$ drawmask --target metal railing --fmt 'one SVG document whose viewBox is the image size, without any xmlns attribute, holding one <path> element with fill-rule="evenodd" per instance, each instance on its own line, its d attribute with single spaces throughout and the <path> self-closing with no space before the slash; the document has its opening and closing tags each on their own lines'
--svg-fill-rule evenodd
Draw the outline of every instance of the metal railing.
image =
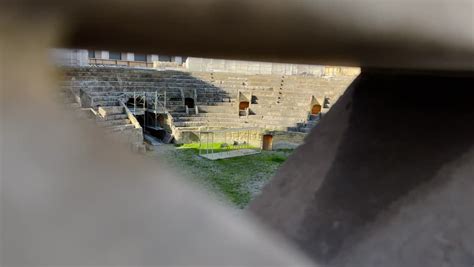
<svg viewBox="0 0 474 267">
<path fill-rule="evenodd" d="M 128 103 L 129 98 L 133 98 L 133 112 L 136 113 L 137 108 L 143 110 L 147 110 L 156 113 L 161 110 L 163 114 L 167 112 L 166 97 L 166 92 L 162 93 L 158 93 L 158 91 L 152 92 L 140 92 L 134 91 L 132 92 L 124 92 L 119 96 L 126 98 Z"/>
</svg>

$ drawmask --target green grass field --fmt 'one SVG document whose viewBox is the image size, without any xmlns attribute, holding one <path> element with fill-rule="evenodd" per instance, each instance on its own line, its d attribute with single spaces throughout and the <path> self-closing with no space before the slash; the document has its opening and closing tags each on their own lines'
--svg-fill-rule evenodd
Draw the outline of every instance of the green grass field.
<svg viewBox="0 0 474 267">
<path fill-rule="evenodd" d="M 179 147 L 166 149 L 160 152 L 158 147 L 157 157 L 165 158 L 170 165 L 175 167 L 186 176 L 204 186 L 219 197 L 223 197 L 238 207 L 244 208 L 254 196 L 260 193 L 261 189 L 270 179 L 276 171 L 292 152 L 291 150 L 279 151 L 263 151 L 259 154 L 213 161 L 203 158 L 198 155 L 199 144 L 186 144 Z M 221 144 L 216 143 L 212 145 L 216 152 L 227 149 L 236 149 L 234 148 L 221 148 Z"/>
<path fill-rule="evenodd" d="M 249 145 L 235 146 L 230 144 L 230 145 L 222 143 L 211 143 L 207 144 L 203 143 L 201 146 L 202 153 L 203 151 L 204 153 L 207 149 L 209 152 L 213 151 L 213 153 L 224 152 L 224 151 L 235 150 L 243 148 L 256 148 Z M 200 146 L 199 143 L 191 143 L 189 144 L 184 144 L 179 146 L 178 149 L 191 149 L 197 152 L 198 154 Z"/>
</svg>

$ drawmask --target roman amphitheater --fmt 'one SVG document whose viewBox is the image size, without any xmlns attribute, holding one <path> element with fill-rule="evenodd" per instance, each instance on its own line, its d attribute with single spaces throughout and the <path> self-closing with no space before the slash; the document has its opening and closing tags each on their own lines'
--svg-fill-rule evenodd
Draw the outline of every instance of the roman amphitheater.
<svg viewBox="0 0 474 267">
<path fill-rule="evenodd" d="M 121 142 L 130 144 L 137 150 L 143 149 L 144 141 L 182 144 L 200 141 L 200 133 L 204 130 L 243 129 L 258 129 L 251 137 L 251 144 L 266 149 L 293 148 L 302 143 L 305 135 L 315 126 L 358 74 L 359 69 L 353 68 L 314 66 L 298 72 L 285 74 L 284 70 L 266 74 L 259 70 L 254 71 L 247 69 L 256 63 L 246 62 L 238 62 L 246 67 L 246 71 L 211 70 L 201 61 L 192 70 L 176 64 L 159 69 L 133 68 L 119 65 L 69 66 L 61 68 L 63 76 L 61 83 L 62 93 L 67 97 L 69 105 L 85 116 L 94 119 L 112 135 L 117 137 Z"/>
<path fill-rule="evenodd" d="M 474 267 L 474 107 L 473 0 L 352 1 L 160 0 L 112 1 L 0 0 L 0 266 L 222 266 L 415 267 Z"/>
</svg>

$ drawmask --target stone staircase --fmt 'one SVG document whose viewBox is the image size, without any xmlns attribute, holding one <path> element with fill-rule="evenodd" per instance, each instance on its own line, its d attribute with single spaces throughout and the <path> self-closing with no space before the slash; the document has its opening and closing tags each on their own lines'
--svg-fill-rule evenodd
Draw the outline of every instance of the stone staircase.
<svg viewBox="0 0 474 267">
<path fill-rule="evenodd" d="M 311 130 L 313 128 L 318 124 L 321 118 L 322 114 L 321 113 L 317 115 L 310 115 L 308 116 L 308 120 L 304 123 L 298 126 L 297 131 L 304 133 L 309 133 Z"/>
<path fill-rule="evenodd" d="M 98 107 L 98 113 L 97 122 L 99 126 L 110 129 L 134 128 L 134 125 L 130 123 L 130 121 L 122 106 L 117 106 L 102 106 Z"/>
<path fill-rule="evenodd" d="M 322 105 L 325 97 L 334 102 L 356 76 L 333 77 L 262 75 L 250 75 L 229 73 L 166 71 L 112 68 L 101 68 L 85 67 L 64 69 L 64 86 L 81 95 L 82 104 L 97 109 L 101 107 L 114 106 L 121 93 L 129 91 L 151 92 L 155 91 L 166 95 L 166 108 L 172 118 L 173 124 L 173 131 L 195 131 L 202 127 L 213 129 L 249 127 L 257 127 L 268 130 L 308 132 L 318 121 L 309 115 L 311 99 L 317 99 Z M 251 96 L 248 116 L 239 116 L 239 98 L 240 94 Z M 197 110 L 184 105 L 186 97 L 192 97 Z M 112 124 L 120 122 L 109 122 Z"/>
<path fill-rule="evenodd" d="M 105 129 L 108 134 L 116 140 L 121 143 L 127 144 L 131 144 L 134 149 L 140 150 L 144 150 L 143 139 L 143 132 L 142 128 L 130 122 L 129 115 L 125 111 L 125 107 L 118 105 L 112 105 L 110 106 L 102 106 L 98 107 L 96 119 L 97 124 Z"/>
<path fill-rule="evenodd" d="M 75 114 L 77 119 L 85 119 L 94 120 L 97 125 L 105 130 L 105 131 L 110 137 L 123 144 L 131 145 L 133 150 L 140 151 L 144 151 L 143 136 L 142 129 L 131 123 L 128 115 L 125 111 L 124 107 L 120 105 L 115 93 L 108 93 L 95 98 L 96 101 L 94 106 L 85 108 L 80 106 L 82 104 L 77 102 L 78 96 L 73 93 L 73 91 L 66 88 L 62 88 L 59 93 L 58 97 L 65 105 L 69 109 Z"/>
</svg>

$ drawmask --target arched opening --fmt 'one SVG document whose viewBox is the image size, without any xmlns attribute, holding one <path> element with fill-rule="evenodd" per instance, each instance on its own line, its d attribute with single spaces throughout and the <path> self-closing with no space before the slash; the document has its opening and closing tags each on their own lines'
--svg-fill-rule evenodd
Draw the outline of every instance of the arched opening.
<svg viewBox="0 0 474 267">
<path fill-rule="evenodd" d="M 254 104 L 258 104 L 258 100 L 257 96 L 252 95 L 251 99 L 251 103 Z"/>
<path fill-rule="evenodd" d="M 185 105 L 189 108 L 193 108 L 195 107 L 194 100 L 193 98 L 185 98 Z"/>
<path fill-rule="evenodd" d="M 249 106 L 251 104 L 247 101 L 241 101 L 239 104 L 239 110 L 242 111 L 246 110 Z"/>
<path fill-rule="evenodd" d="M 327 97 L 324 98 L 323 108 L 329 108 L 331 103 L 330 104 L 330 99 Z"/>
<path fill-rule="evenodd" d="M 316 115 L 320 113 L 322 108 L 321 105 L 317 104 L 313 105 L 313 106 L 311 110 L 311 114 L 313 115 Z"/>
<path fill-rule="evenodd" d="M 272 150 L 272 144 L 273 136 L 269 134 L 265 134 L 267 135 L 263 135 L 263 140 L 262 149 L 265 150 Z"/>
<path fill-rule="evenodd" d="M 127 99 L 126 104 L 128 107 L 133 106 L 135 102 L 133 97 L 131 97 Z"/>
<path fill-rule="evenodd" d="M 144 127 L 145 125 L 145 116 L 143 113 L 139 115 L 137 114 L 134 115 L 140 125 L 140 126 Z"/>
<path fill-rule="evenodd" d="M 165 118 L 163 114 L 161 114 L 157 116 L 157 124 L 161 127 L 163 127 L 165 123 Z"/>
</svg>

